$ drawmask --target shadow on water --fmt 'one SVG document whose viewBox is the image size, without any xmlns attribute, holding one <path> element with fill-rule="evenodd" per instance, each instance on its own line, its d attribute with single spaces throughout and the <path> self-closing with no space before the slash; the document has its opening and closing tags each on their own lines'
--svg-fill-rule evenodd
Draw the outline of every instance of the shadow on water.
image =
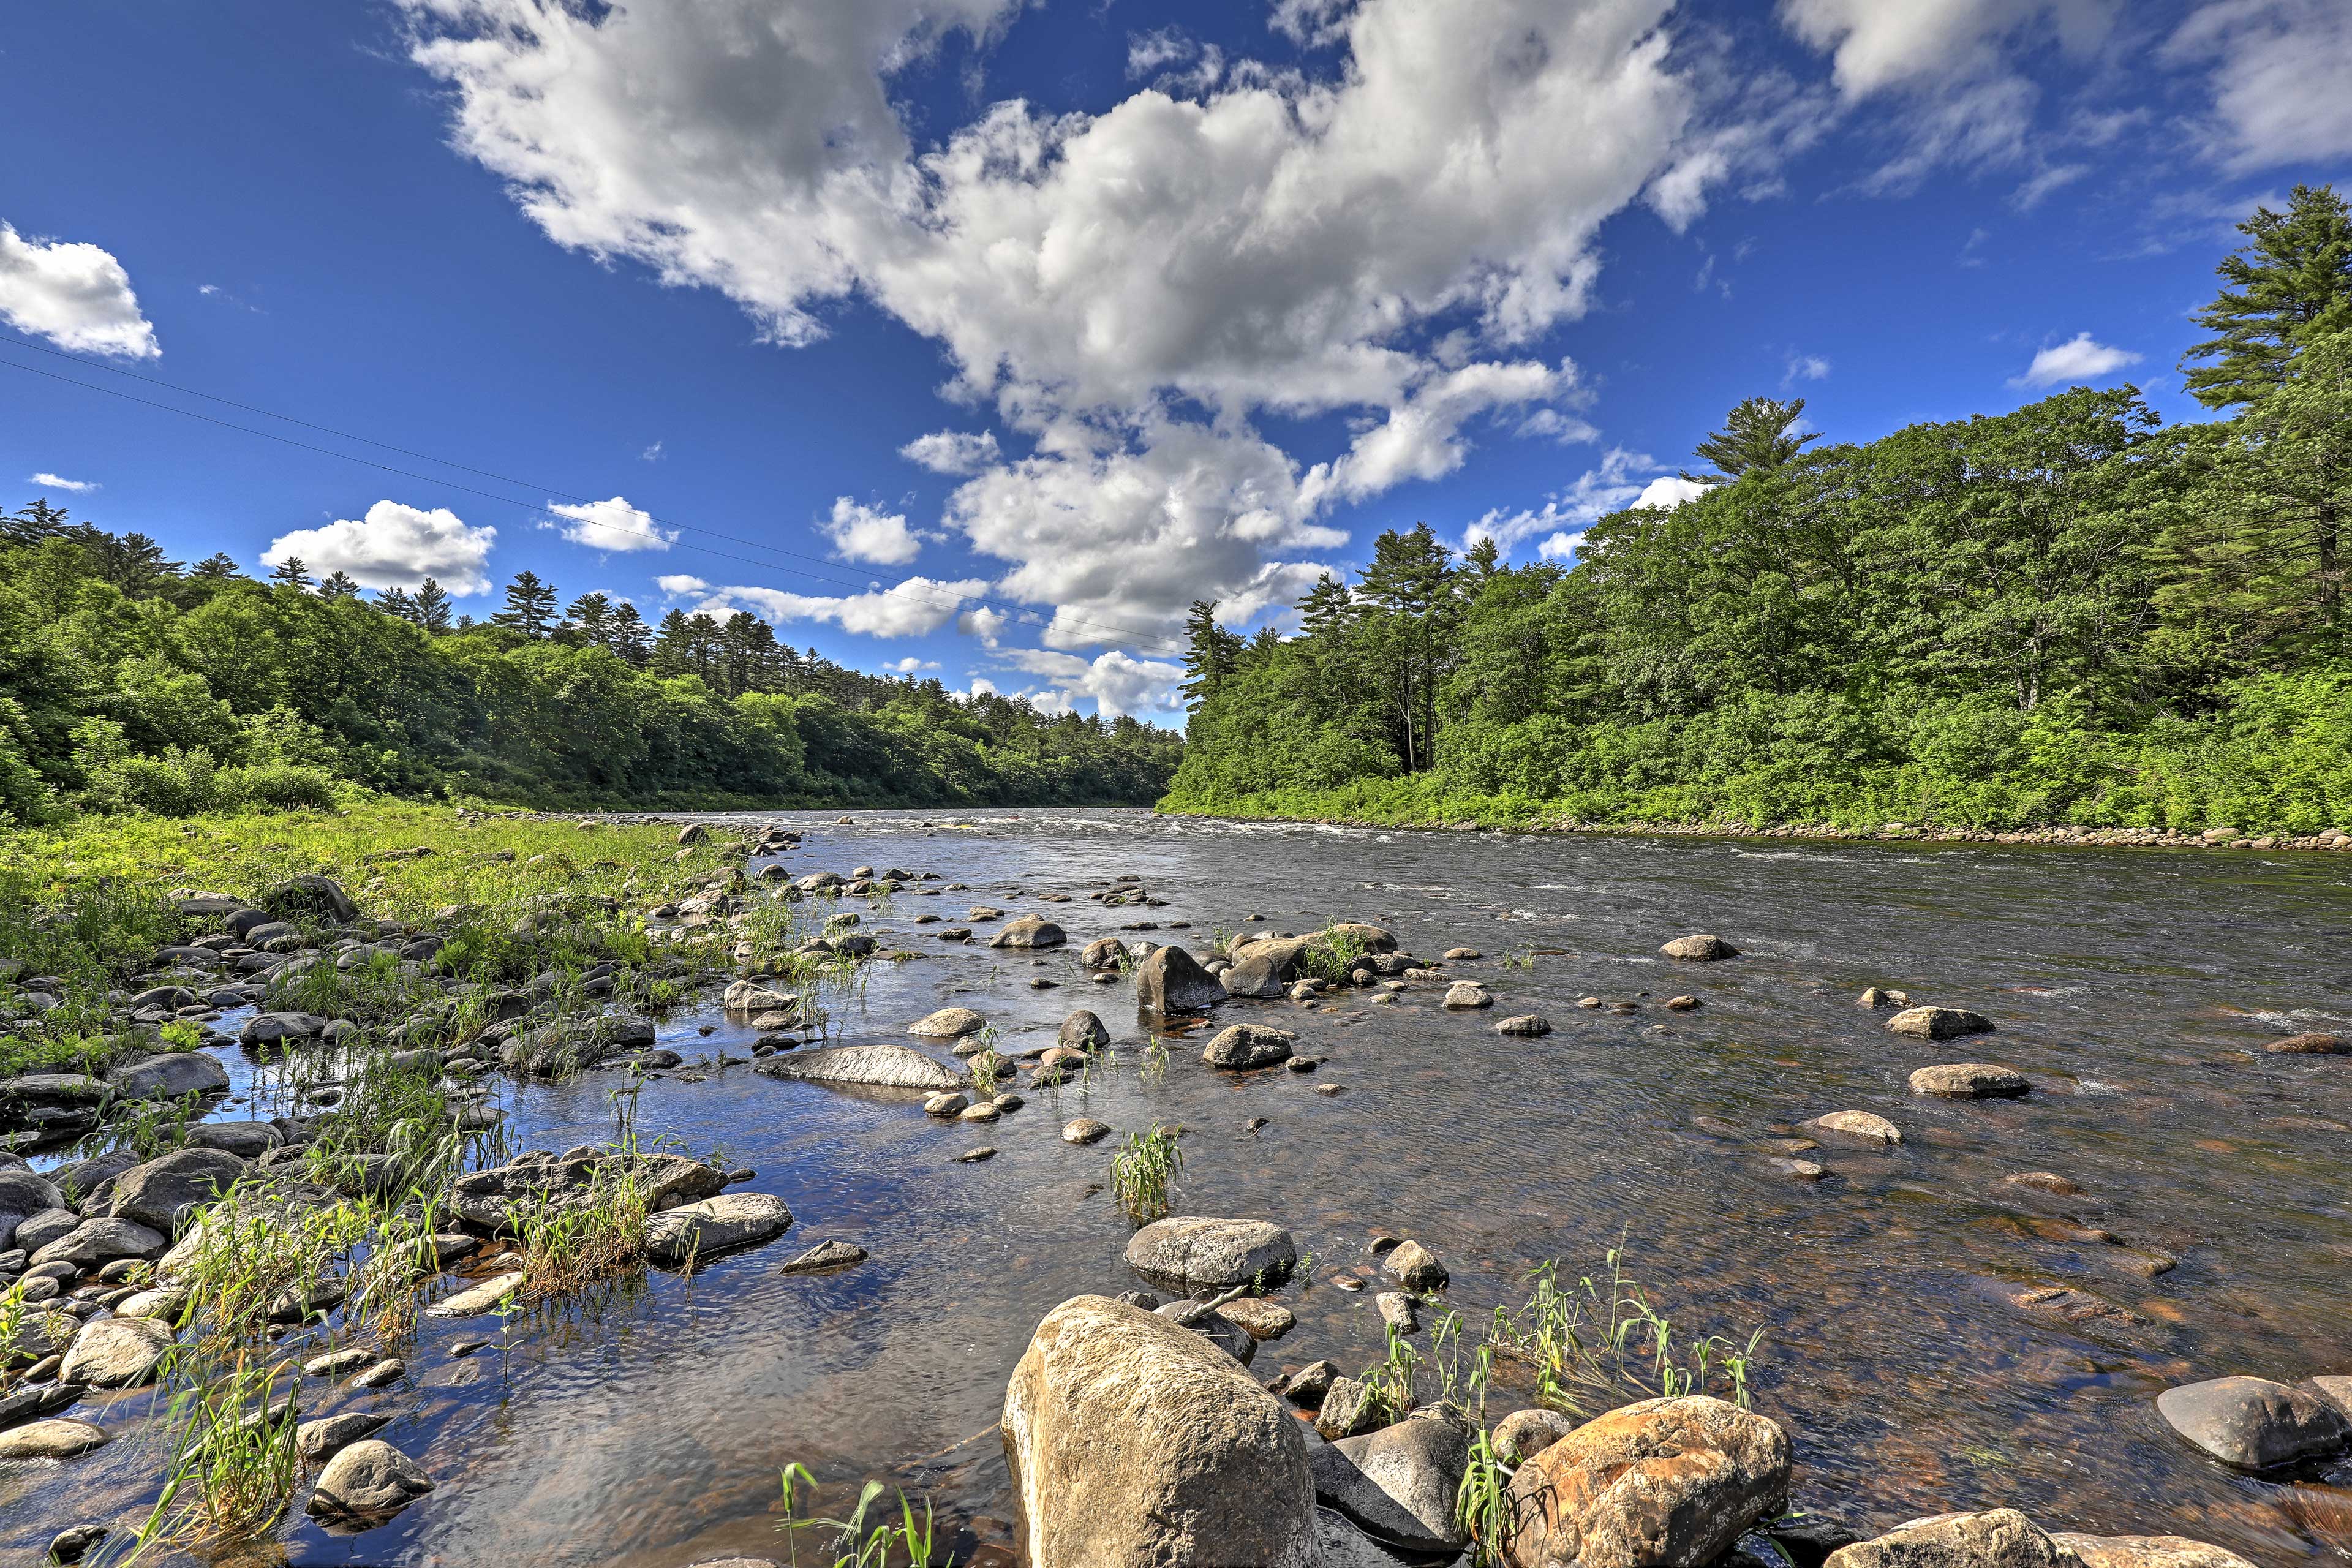
<svg viewBox="0 0 2352 1568">
<path fill-rule="evenodd" d="M 933 1121 L 912 1094 L 856 1092 L 725 1067 L 646 1084 L 636 1124 L 750 1166 L 797 1216 L 784 1239 L 589 1302 L 421 1330 L 407 1383 L 373 1395 L 308 1385 L 306 1415 L 361 1405 L 402 1413 L 384 1436 L 420 1458 L 440 1485 L 391 1524 L 352 1538 L 291 1527 L 288 1562 L 667 1568 L 740 1551 L 776 1556 L 777 1471 L 791 1460 L 847 1485 L 875 1475 L 934 1499 L 972 1543 L 1000 1540 L 1013 1502 L 994 1424 L 1005 1381 L 1040 1315 L 1070 1294 L 1133 1288 L 1104 1173 L 1114 1142 L 1076 1148 L 1057 1136 L 1069 1118 L 1188 1129 L 1178 1211 L 1272 1217 L 1315 1252 L 1317 1283 L 1285 1293 L 1299 1321 L 1254 1368 L 1377 1359 L 1384 1342 L 1371 1295 L 1332 1289 L 1337 1277 L 1373 1279 L 1372 1233 L 1415 1236 L 1444 1258 L 1466 1319 L 1522 1300 L 1531 1268 L 1594 1272 L 1617 1241 L 1688 1332 L 1768 1331 L 1755 1396 L 1797 1435 L 1800 1500 L 1866 1527 L 1963 1506 L 2017 1505 L 2051 1528 L 2196 1535 L 2267 1563 L 2324 1558 L 2347 1540 L 2349 1473 L 2291 1486 L 2226 1473 L 2168 1435 L 2151 1395 L 2188 1377 L 2348 1371 L 2352 1059 L 2264 1056 L 2268 1039 L 2352 1022 L 2352 858 L 1370 832 L 1074 812 L 996 814 L 959 830 L 911 813 L 781 820 L 807 833 L 795 871 L 898 864 L 969 889 L 898 899 L 864 925 L 919 957 L 875 966 L 864 994 L 833 1006 L 839 1037 L 906 1041 L 905 1025 L 949 1002 L 980 1008 L 1015 1050 L 1080 1006 L 1111 1026 L 1117 1063 L 1045 1089 L 992 1127 Z M 1439 987 L 1223 1010 L 1297 1029 L 1320 1071 L 1221 1074 L 1200 1061 L 1198 1029 L 1165 1031 L 1156 1061 L 1129 987 L 1091 984 L 1076 948 L 1142 918 L 1196 949 L 1256 913 L 1278 931 L 1348 918 L 1382 921 L 1422 957 L 1468 945 L 1485 957 L 1447 966 L 1492 988 L 1493 1011 L 1445 1013 Z M 0 1541 L 21 1551 L 68 1521 L 133 1511 L 156 1471 L 123 1395 L 126 1439 L 69 1466 L 0 1473 Z M 506 1093 L 512 1147 L 561 1147 L 612 1132 L 603 1075 Z M 1933 1046 L 1892 1036 L 1853 997 L 1869 984 L 1988 1014 L 1998 1034 Z M 1960 1058 L 2006 1062 L 2038 1086 L 2019 1100 L 1939 1102 L 1906 1092 L 1913 1068 Z M 1840 1108 L 1878 1111 L 1905 1129 L 1900 1147 L 1797 1149 L 1797 1123 Z M 989 949 L 969 903 L 1050 914 L 1073 942 L 1047 954 Z M 751 1030 L 711 1010 L 672 1019 L 660 1042 L 693 1059 L 749 1054 Z M 856 1241 L 869 1260 L 830 1275 L 783 1276 L 778 1265 L 822 1239 Z M 1657 947 L 1690 930 L 1719 932 L 1744 954 L 1721 965 L 1675 965 Z M 1084 895 L 1133 874 L 1165 907 L 1103 909 Z M 1531 1011 L 1555 1025 L 1541 1039 L 1496 1035 L 1495 1019 Z M 2042 1170 L 2084 1189 L 2063 1197 L 2004 1180 Z M 912 917 L 934 910 L 978 940 L 944 943 Z M 1802 1184 L 1773 1162 L 1799 1152 L 1828 1173 Z M 447 1343 L 488 1333 L 497 1348 L 456 1361 Z"/>
</svg>

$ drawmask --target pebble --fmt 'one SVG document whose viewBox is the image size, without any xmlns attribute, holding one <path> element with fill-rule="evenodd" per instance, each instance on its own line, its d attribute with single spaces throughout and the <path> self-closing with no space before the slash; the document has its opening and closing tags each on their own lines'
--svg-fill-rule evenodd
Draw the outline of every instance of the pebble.
<svg viewBox="0 0 2352 1568">
<path fill-rule="evenodd" d="M 995 1157 L 997 1151 L 993 1146 L 981 1146 L 956 1156 L 956 1163 L 977 1163 Z"/>
</svg>

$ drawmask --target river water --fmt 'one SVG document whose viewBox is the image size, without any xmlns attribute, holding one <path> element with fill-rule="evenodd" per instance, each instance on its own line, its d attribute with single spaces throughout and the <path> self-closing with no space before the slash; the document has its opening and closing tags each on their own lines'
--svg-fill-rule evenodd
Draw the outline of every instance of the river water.
<svg viewBox="0 0 2352 1568">
<path fill-rule="evenodd" d="M 1796 1438 L 1798 1503 L 1869 1531 L 1941 1510 L 2016 1505 L 2048 1528 L 2199 1536 L 2270 1565 L 2352 1554 L 2352 1467 L 2291 1484 L 2228 1473 L 2169 1434 L 2151 1401 L 2176 1381 L 2352 1371 L 2352 1058 L 2265 1056 L 2266 1040 L 2352 1022 L 2352 857 L 1370 831 L 1171 819 L 1129 811 L 1021 812 L 959 819 L 913 813 L 741 817 L 804 830 L 793 873 L 870 864 L 933 872 L 971 890 L 896 900 L 866 921 L 922 958 L 874 966 L 862 997 L 834 1005 L 845 1038 L 892 1039 L 936 1006 L 971 1005 L 1015 1040 L 1089 1006 L 1112 1027 L 1118 1065 L 1030 1099 L 992 1128 L 939 1124 L 909 1096 L 853 1094 L 730 1068 L 645 1089 L 637 1125 L 751 1166 L 797 1217 L 782 1241 L 558 1311 L 423 1327 L 404 1383 L 374 1395 L 306 1394 L 306 1415 L 357 1406 L 401 1412 L 383 1436 L 421 1460 L 439 1487 L 389 1525 L 350 1538 L 289 1526 L 287 1563 L 668 1568 L 737 1552 L 785 1558 L 775 1532 L 778 1469 L 793 1460 L 846 1488 L 871 1475 L 934 1500 L 963 1558 L 1008 1539 L 1011 1491 L 992 1422 L 1035 1321 L 1067 1296 L 1136 1288 L 1120 1258 L 1129 1228 L 1102 1186 L 1112 1145 L 1065 1145 L 1066 1120 L 1187 1128 L 1175 1212 L 1273 1218 L 1315 1253 L 1314 1283 L 1283 1292 L 1299 1326 L 1258 1353 L 1257 1374 L 1328 1356 L 1351 1371 L 1385 1349 L 1372 1293 L 1336 1289 L 1339 1275 L 1372 1279 L 1370 1236 L 1412 1236 L 1444 1260 L 1466 1320 L 1525 1299 L 1531 1268 L 1592 1274 L 1617 1246 L 1683 1334 L 1764 1332 L 1752 1394 Z M 1283 1001 L 1233 1004 L 1221 1015 L 1294 1027 L 1320 1072 L 1218 1073 L 1182 1038 L 1153 1071 L 1130 989 L 1089 984 L 1076 948 L 1139 918 L 1195 948 L 1255 913 L 1274 931 L 1374 920 L 1424 959 L 1465 945 L 1486 956 L 1447 967 L 1494 990 L 1493 1012 L 1445 1013 L 1441 984 L 1316 1010 Z M 0 1543 L 22 1551 L 68 1521 L 137 1514 L 157 1475 L 136 1393 L 98 1408 L 123 1439 L 64 1466 L 0 1468 Z M 514 1146 L 558 1147 L 612 1135 L 611 1073 L 507 1091 Z M 1837 1109 L 1876 1110 L 1906 1130 L 1901 1147 L 1812 1151 L 1827 1178 L 1792 1180 L 1765 1139 Z M 1987 1014 L 1998 1033 L 1935 1046 L 1893 1036 L 1853 999 L 1868 984 Z M 982 902 L 1063 922 L 1071 947 L 1040 955 L 946 944 L 929 934 Z M 2006 1062 L 2037 1086 L 2020 1100 L 1939 1102 L 1906 1092 L 1913 1068 L 1952 1059 Z M 749 1048 L 749 1030 L 709 1011 L 669 1020 L 662 1041 L 693 1057 Z M 788 1278 L 776 1266 L 824 1238 L 856 1241 L 871 1259 L 837 1275 Z M 1698 930 L 1727 937 L 1743 956 L 1708 966 L 1664 960 L 1661 942 Z M 1119 876 L 1138 876 L 1164 908 L 1106 910 L 1083 897 Z M 2084 1189 L 2063 1199 L 2002 1181 L 2043 1170 Z M 1544 1013 L 1550 1037 L 1499 1037 L 1496 1017 Z M 460 1362 L 445 1346 L 488 1331 L 502 1347 Z M 1583 995 L 1640 1004 L 1632 1013 L 1579 1009 Z"/>
</svg>

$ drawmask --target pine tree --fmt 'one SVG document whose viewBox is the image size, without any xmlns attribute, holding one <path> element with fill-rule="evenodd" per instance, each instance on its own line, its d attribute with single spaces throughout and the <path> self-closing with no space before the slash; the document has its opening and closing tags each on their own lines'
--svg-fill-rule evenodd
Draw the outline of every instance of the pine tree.
<svg viewBox="0 0 2352 1568">
<path fill-rule="evenodd" d="M 1699 443 L 1694 455 L 1714 465 L 1716 471 L 1694 475 L 1686 471 L 1680 477 L 1694 482 L 1714 486 L 1732 482 L 1748 471 L 1769 471 L 1794 458 L 1805 446 L 1822 438 L 1819 432 L 1800 437 L 1791 433 L 1806 405 L 1803 398 L 1783 401 L 1759 396 L 1744 399 L 1729 411 L 1724 427 Z"/>
<path fill-rule="evenodd" d="M 448 595 L 436 580 L 428 576 L 423 580 L 414 596 L 416 621 L 428 634 L 438 635 L 451 631 L 451 602 Z M 464 624 L 471 626 L 469 616 Z"/>
<path fill-rule="evenodd" d="M 1311 639 L 1330 637 L 1352 624 L 1360 612 L 1351 593 L 1339 579 L 1326 571 L 1299 601 L 1303 634 Z"/>
<path fill-rule="evenodd" d="M 653 637 L 634 604 L 622 599 L 612 612 L 611 647 L 614 652 L 633 666 L 641 668 L 648 662 L 653 651 Z"/>
<path fill-rule="evenodd" d="M 533 639 L 544 637 L 553 626 L 556 617 L 557 592 L 553 585 L 541 581 L 532 571 L 525 570 L 518 574 L 504 592 L 504 607 L 491 616 L 491 625 L 508 627 Z"/>
<path fill-rule="evenodd" d="M 651 662 L 656 673 L 665 678 L 672 678 L 693 672 L 692 633 L 687 614 L 674 606 L 662 616 L 653 641 Z"/>
<path fill-rule="evenodd" d="M 299 591 L 306 591 L 313 584 L 313 579 L 309 576 L 305 563 L 299 556 L 289 555 L 272 568 L 267 578 L 272 584 Z"/>
<path fill-rule="evenodd" d="M 7 542 L 15 544 L 33 544 L 61 534 L 68 525 L 68 513 L 63 509 L 49 506 L 45 498 L 37 498 L 13 516 L 0 516 L 0 531 L 4 531 Z"/>
<path fill-rule="evenodd" d="M 234 558 L 217 552 L 190 568 L 189 575 L 193 580 L 213 583 L 224 582 L 237 578 L 242 574 Z"/>
<path fill-rule="evenodd" d="M 1396 691 L 1408 772 L 1430 765 L 1436 724 L 1436 691 L 1442 667 L 1452 661 L 1448 636 L 1460 616 L 1456 584 L 1460 574 L 1449 553 L 1424 521 L 1407 533 L 1386 531 L 1376 541 L 1372 563 L 1361 574 L 1364 596 L 1389 614 L 1386 631 L 1397 652 L 1398 682 Z"/>
<path fill-rule="evenodd" d="M 376 607 L 385 614 L 414 624 L 418 620 L 415 596 L 405 589 L 395 586 L 378 591 L 375 602 Z"/>
<path fill-rule="evenodd" d="M 1242 646 L 1240 637 L 1216 624 L 1214 602 L 1196 599 L 1191 606 L 1186 626 L 1187 649 L 1184 658 L 1187 679 L 1180 689 L 1190 705 L 1197 708 L 1215 695 L 1235 667 Z M 813 660 L 816 650 L 810 649 Z"/>
<path fill-rule="evenodd" d="M 330 600 L 356 599 L 362 591 L 362 585 L 339 568 L 320 583 L 318 590 L 320 597 Z"/>
<path fill-rule="evenodd" d="M 2332 186 L 2296 185 L 2284 214 L 2262 206 L 2238 228 L 2250 241 L 2223 259 L 2216 270 L 2227 287 L 2196 317 L 2200 325 L 2219 334 L 2183 355 L 2187 388 L 2207 406 L 2217 409 L 2249 404 L 2284 383 L 2306 338 L 2352 326 L 2352 210 Z M 2192 359 L 2214 362 L 2190 368 Z"/>
<path fill-rule="evenodd" d="M 575 600 L 566 613 L 567 623 L 578 632 L 589 647 L 606 647 L 610 646 L 612 605 L 608 597 L 602 593 L 591 592 Z"/>
</svg>

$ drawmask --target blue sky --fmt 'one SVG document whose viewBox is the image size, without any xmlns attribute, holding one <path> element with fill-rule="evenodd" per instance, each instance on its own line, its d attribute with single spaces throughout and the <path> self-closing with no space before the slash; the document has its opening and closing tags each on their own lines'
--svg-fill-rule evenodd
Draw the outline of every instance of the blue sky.
<svg viewBox="0 0 2352 1568">
<path fill-rule="evenodd" d="M 2069 384 L 2135 382 L 2168 418 L 2196 417 L 2174 367 L 2238 218 L 2352 166 L 2352 8 L 2336 0 L 1811 0 L 1669 6 L 1657 0 L 1307 0 L 1172 6 L 1135 0 L 624 0 L 567 11 L 552 0 L 83 0 L 13 11 L 0 36 L 8 153 L 0 168 L 0 507 L 39 495 L 189 559 L 224 550 L 253 571 L 287 552 L 383 587 L 434 574 L 483 615 L 516 570 L 664 607 L 744 606 L 843 662 L 1167 720 L 1183 607 L 1213 597 L 1244 630 L 1277 616 L 1318 571 L 1361 561 L 1380 529 L 1427 521 L 1453 542 L 1491 532 L 1516 560 L 1570 557 L 1583 525 L 1662 484 L 1738 397 L 1792 394 L 1833 439 L 2009 407 Z"/>
</svg>

